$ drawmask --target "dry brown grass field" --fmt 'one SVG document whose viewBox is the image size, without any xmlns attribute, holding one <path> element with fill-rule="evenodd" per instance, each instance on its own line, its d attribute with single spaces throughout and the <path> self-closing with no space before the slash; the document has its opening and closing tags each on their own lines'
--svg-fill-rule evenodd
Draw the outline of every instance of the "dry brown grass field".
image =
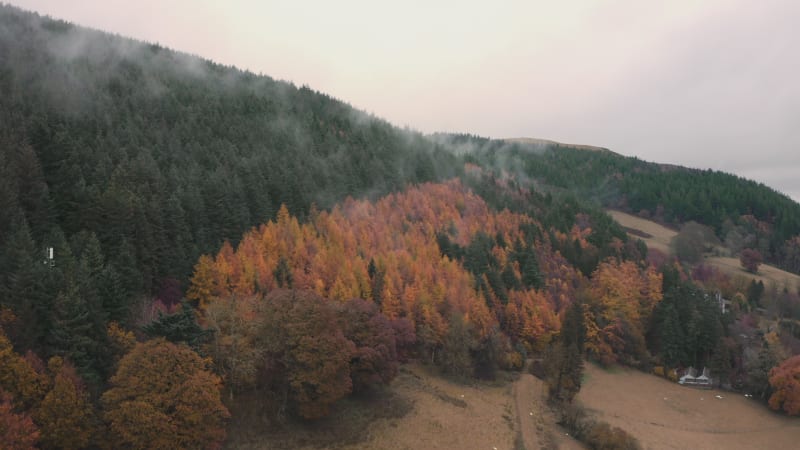
<svg viewBox="0 0 800 450">
<path fill-rule="evenodd" d="M 555 426 L 552 414 L 544 405 L 541 396 L 543 389 L 541 382 L 528 374 L 518 375 L 504 374 L 504 380 L 492 383 L 472 382 L 467 384 L 457 383 L 437 375 L 419 364 L 404 365 L 391 387 L 373 395 L 340 402 L 329 418 L 313 423 L 288 423 L 278 427 L 258 420 L 255 414 L 247 414 L 245 405 L 240 405 L 233 415 L 245 417 L 231 424 L 226 449 L 393 449 L 399 450 L 438 449 L 537 450 L 545 448 L 580 449 Z"/>
<path fill-rule="evenodd" d="M 655 222 L 615 210 L 605 211 L 621 225 L 629 230 L 629 233 L 632 237 L 641 239 L 647 244 L 648 248 L 655 248 L 667 254 L 670 254 L 670 242 L 677 232 Z"/>
<path fill-rule="evenodd" d="M 508 379 L 494 383 L 475 383 L 468 385 L 453 382 L 433 374 L 426 368 L 416 365 L 408 365 L 391 387 L 399 395 L 409 399 L 415 407 L 405 417 L 388 420 L 375 421 L 368 429 L 368 438 L 363 442 L 343 448 L 352 449 L 394 449 L 398 450 L 437 449 L 485 449 L 534 450 L 547 449 L 578 450 L 586 448 L 565 434 L 555 423 L 555 416 L 545 403 L 544 398 L 545 389 L 542 381 L 527 373 L 518 374 L 513 381 Z"/>
<path fill-rule="evenodd" d="M 685 387 L 655 376 L 632 370 L 617 368 L 609 371 L 587 363 L 584 384 L 577 398 L 595 417 L 625 430 L 637 438 L 645 449 L 722 449 L 729 450 L 762 449 L 783 449 L 798 448 L 800 441 L 800 419 L 786 417 L 773 412 L 757 401 L 739 394 L 718 390 L 707 390 Z"/>
<path fill-rule="evenodd" d="M 526 373 L 494 383 L 457 383 L 441 377 L 417 364 L 405 365 L 391 387 L 372 396 L 341 402 L 328 419 L 312 423 L 289 423 L 281 427 L 259 426 L 255 417 L 249 417 L 231 425 L 227 449 L 318 449 L 364 450 L 472 449 L 504 450 L 585 449 L 555 424 L 555 417 L 543 401 L 544 387 L 541 381 Z M 727 391 L 688 388 L 655 376 L 629 369 L 615 368 L 609 371 L 587 362 L 584 384 L 577 398 L 593 417 L 625 430 L 638 439 L 645 449 L 793 449 L 800 440 L 800 419 L 786 417 L 773 412 L 755 400 Z"/>
</svg>

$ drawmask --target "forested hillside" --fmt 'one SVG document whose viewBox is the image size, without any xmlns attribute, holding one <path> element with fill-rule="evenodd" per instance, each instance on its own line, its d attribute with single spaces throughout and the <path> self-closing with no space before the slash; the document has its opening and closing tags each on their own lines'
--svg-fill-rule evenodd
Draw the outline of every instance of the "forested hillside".
<svg viewBox="0 0 800 450">
<path fill-rule="evenodd" d="M 32 258 L 41 259 L 47 246 L 57 246 L 61 240 L 97 238 L 103 257 L 119 271 L 124 264 L 137 274 L 122 274 L 133 294 L 154 292 L 167 278 L 184 279 L 198 255 L 217 249 L 224 239 L 236 240 L 244 230 L 275 215 L 281 203 L 303 218 L 312 204 L 325 209 L 349 195 L 378 195 L 402 188 L 406 184 L 458 175 L 460 163 L 417 133 L 403 131 L 322 94 L 162 48 L 54 21 L 4 6 L 0 10 L 0 149 L 3 217 L 0 221 L 0 244 L 4 254 L 28 232 L 35 243 Z M 13 259 L 2 258 L 3 273 L 13 273 Z"/>
<path fill-rule="evenodd" d="M 757 248 L 767 260 L 789 271 L 800 273 L 800 204 L 764 185 L 719 171 L 693 169 L 647 162 L 631 157 L 625 157 L 604 149 L 588 149 L 584 147 L 547 143 L 528 143 L 523 140 L 492 140 L 466 135 L 437 135 L 435 140 L 467 155 L 467 160 L 508 174 L 523 185 L 529 183 L 556 192 L 563 190 L 606 207 L 619 209 L 676 226 L 692 220 L 710 226 L 722 241 L 728 240 L 736 251 L 747 247 Z"/>
<path fill-rule="evenodd" d="M 711 225 L 721 238 L 761 251 L 787 266 L 800 260 L 799 205 L 763 186 L 723 174 L 669 168 L 622 157 L 604 149 L 574 148 L 548 142 L 501 142 L 464 135 L 424 135 L 395 126 L 314 91 L 165 49 L 0 6 L 0 407 L 0 448 L 217 448 L 224 445 L 229 418 L 250 413 L 276 428 L 290 421 L 308 422 L 328 416 L 346 396 L 389 386 L 402 363 L 413 359 L 453 379 L 494 379 L 499 371 L 519 372 L 530 357 L 544 360 L 550 400 L 568 404 L 580 387 L 583 358 L 647 370 L 709 365 L 726 385 L 752 392 L 775 408 L 797 415 L 795 381 L 800 343 L 800 299 L 795 288 L 747 285 L 705 266 L 667 258 L 648 258 L 647 245 L 632 238 L 601 209 L 609 205 L 675 223 L 693 219 Z M 754 312 L 769 305 L 770 325 Z M 716 294 L 732 299 L 723 314 Z"/>
</svg>

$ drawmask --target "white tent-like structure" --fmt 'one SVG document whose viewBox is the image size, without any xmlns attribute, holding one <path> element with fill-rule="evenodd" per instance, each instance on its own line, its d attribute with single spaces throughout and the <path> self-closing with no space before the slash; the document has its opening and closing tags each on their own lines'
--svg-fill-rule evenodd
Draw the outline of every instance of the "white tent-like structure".
<svg viewBox="0 0 800 450">
<path fill-rule="evenodd" d="M 702 372 L 698 377 L 697 370 L 690 366 L 679 380 L 679 384 L 689 386 L 695 386 L 707 388 L 713 388 L 713 380 L 710 375 L 708 368 L 704 368 Z"/>
</svg>

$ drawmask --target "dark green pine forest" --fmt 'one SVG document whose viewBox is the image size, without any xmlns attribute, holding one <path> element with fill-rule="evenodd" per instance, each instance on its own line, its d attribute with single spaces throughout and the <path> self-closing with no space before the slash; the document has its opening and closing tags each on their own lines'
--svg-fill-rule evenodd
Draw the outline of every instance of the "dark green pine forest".
<svg viewBox="0 0 800 450">
<path fill-rule="evenodd" d="M 13 246 L 25 246 L 32 259 L 43 259 L 45 247 L 70 245 L 79 261 L 86 245 L 98 245 L 105 264 L 121 279 L 128 294 L 155 292 L 171 280 L 185 281 L 199 255 L 217 250 L 225 238 L 235 242 L 243 231 L 274 216 L 281 204 L 302 218 L 313 205 L 324 210 L 347 196 L 376 196 L 400 189 L 406 184 L 457 177 L 461 169 L 454 156 L 418 133 L 402 130 L 313 90 L 208 62 L 192 56 L 35 16 L 6 6 L 0 16 L 0 120 L 3 125 L 0 143 L 3 217 L 0 221 L 0 242 L 7 256 Z M 3 258 L 3 274 L 13 273 L 13 258 Z"/>
</svg>

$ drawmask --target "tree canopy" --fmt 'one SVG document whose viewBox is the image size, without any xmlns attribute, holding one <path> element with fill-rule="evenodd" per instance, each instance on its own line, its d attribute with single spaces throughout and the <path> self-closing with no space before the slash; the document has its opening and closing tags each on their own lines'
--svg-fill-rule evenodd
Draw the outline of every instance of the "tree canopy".
<svg viewBox="0 0 800 450">
<path fill-rule="evenodd" d="M 120 360 L 118 369 L 110 380 L 111 388 L 102 395 L 103 418 L 108 427 L 112 442 L 133 448 L 212 448 L 221 444 L 225 437 L 225 421 L 230 415 L 220 399 L 221 380 L 211 372 L 210 361 L 203 359 L 185 345 L 170 343 L 161 337 L 137 345 Z"/>
</svg>

